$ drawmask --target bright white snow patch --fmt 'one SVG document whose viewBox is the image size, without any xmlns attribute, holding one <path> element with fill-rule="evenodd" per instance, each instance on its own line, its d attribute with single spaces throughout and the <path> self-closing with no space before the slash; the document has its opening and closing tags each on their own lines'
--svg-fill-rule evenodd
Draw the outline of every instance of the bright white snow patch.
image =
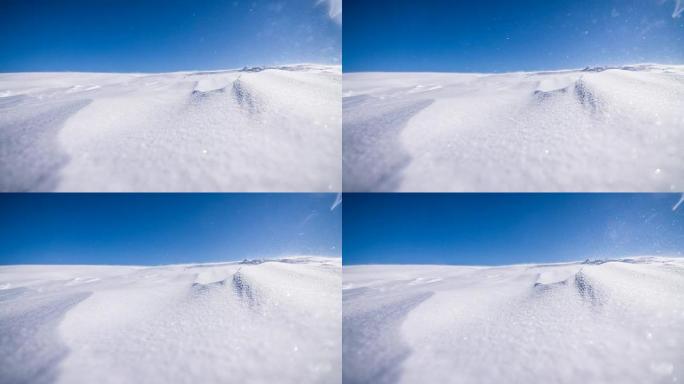
<svg viewBox="0 0 684 384">
<path fill-rule="evenodd" d="M 338 193 L 333 203 L 330 208 L 331 212 L 332 211 L 339 206 L 342 202 L 342 194 L 340 193 Z"/>
<path fill-rule="evenodd" d="M 298 257 L 286 259 L 237 263 L 185 265 L 151 267 L 87 266 L 0 266 L 0 285 L 7 288 L 0 291 L 0 376 L 2 382 L 119 383 L 191 383 L 337 383 L 341 377 L 341 262 L 339 258 Z"/>
<path fill-rule="evenodd" d="M 0 191 L 339 191 L 341 187 L 341 110 L 339 102 L 341 93 L 341 71 L 340 66 L 294 65 L 274 68 L 248 68 L 232 71 L 149 74 L 43 73 L 0 74 L 0 158 Z"/>
<path fill-rule="evenodd" d="M 672 15 L 673 18 L 677 18 L 681 16 L 681 15 L 684 11 L 684 2 L 681 0 L 675 0 L 675 8 Z"/>
<path fill-rule="evenodd" d="M 684 66 L 637 65 L 615 68 L 592 68 L 570 71 L 493 74 L 424 73 L 353 73 L 344 75 L 343 171 L 345 191 L 681 191 L 684 187 Z"/>
<path fill-rule="evenodd" d="M 684 260 L 675 258 L 635 258 L 601 262 L 493 267 L 428 266 L 353 266 L 344 268 L 343 315 L 343 383 L 517 383 L 671 383 L 684 378 Z"/>
<path fill-rule="evenodd" d="M 324 4 L 328 9 L 328 14 L 329 18 L 339 25 L 343 24 L 342 23 L 342 0 L 318 0 L 316 4 Z"/>
<path fill-rule="evenodd" d="M 673 207 L 672 210 L 673 212 L 677 210 L 682 203 L 684 203 L 684 193 L 682 193 L 679 200 L 678 201 Z"/>
</svg>

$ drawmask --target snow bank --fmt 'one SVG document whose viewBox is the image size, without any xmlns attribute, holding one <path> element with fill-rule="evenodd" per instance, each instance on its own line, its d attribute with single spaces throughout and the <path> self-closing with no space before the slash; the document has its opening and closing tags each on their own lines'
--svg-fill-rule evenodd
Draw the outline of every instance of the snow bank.
<svg viewBox="0 0 684 384">
<path fill-rule="evenodd" d="M 565 383 L 671 383 L 684 378 L 684 260 L 675 258 L 635 258 L 596 263 L 584 263 L 487 267 L 435 266 L 353 266 L 344 268 L 343 299 L 343 383 L 461 383 L 542 382 Z"/>
<path fill-rule="evenodd" d="M 352 191 L 678 191 L 684 188 L 684 66 L 637 65 L 617 68 L 590 68 L 574 71 L 492 74 L 406 73 L 353 73 L 344 75 L 343 106 L 343 158 L 344 190 Z"/>
<path fill-rule="evenodd" d="M 341 109 L 339 103 L 341 88 L 341 70 L 339 66 L 296 65 L 273 68 L 249 68 L 233 71 L 149 74 L 33 73 L 0 74 L 0 191 L 338 191 L 341 187 Z"/>
<path fill-rule="evenodd" d="M 4 383 L 30 382 L 35 383 L 117 383 L 134 382 L 157 383 L 190 383 L 199 382 L 222 383 L 338 383 L 341 377 L 341 290 L 341 262 L 339 258 L 298 257 L 286 259 L 238 263 L 185 265 L 150 267 L 88 266 L 0 266 L 0 377 Z"/>
</svg>

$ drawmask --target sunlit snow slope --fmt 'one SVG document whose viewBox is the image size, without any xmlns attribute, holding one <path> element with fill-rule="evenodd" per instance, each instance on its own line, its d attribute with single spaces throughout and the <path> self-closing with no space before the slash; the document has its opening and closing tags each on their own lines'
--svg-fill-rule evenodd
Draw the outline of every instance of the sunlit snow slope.
<svg viewBox="0 0 684 384">
<path fill-rule="evenodd" d="M 276 68 L 249 68 L 233 71 L 148 74 L 64 73 L 28 73 L 0 74 L 0 191 L 338 191 L 341 186 L 341 70 L 339 66 L 296 65 Z"/>
<path fill-rule="evenodd" d="M 341 379 L 341 263 L 339 258 L 299 257 L 272 261 L 147 267 L 103 266 L 0 266 L 0 383 L 339 383 Z"/>
<path fill-rule="evenodd" d="M 344 266 L 343 291 L 343 383 L 357 383 L 671 383 L 684 381 L 684 259 L 634 258 L 607 262 L 489 267 L 437 266 Z"/>
<path fill-rule="evenodd" d="M 344 75 L 343 108 L 343 157 L 344 189 L 348 191 L 679 191 L 684 188 L 684 66 L 637 65 L 617 68 L 590 68 L 572 71 L 493 74 L 424 73 L 353 73 Z"/>
</svg>

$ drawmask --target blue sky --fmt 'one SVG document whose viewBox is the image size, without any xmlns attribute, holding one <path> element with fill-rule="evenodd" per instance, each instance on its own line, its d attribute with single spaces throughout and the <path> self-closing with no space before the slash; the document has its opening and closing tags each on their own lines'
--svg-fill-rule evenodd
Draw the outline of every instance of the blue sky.
<svg viewBox="0 0 684 384">
<path fill-rule="evenodd" d="M 343 63 L 345 72 L 370 71 L 427 71 L 496 72 L 580 68 L 599 65 L 615 65 L 651 62 L 666 64 L 684 64 L 684 0 L 492 0 L 486 1 L 446 0 L 344 0 L 344 50 Z"/>
<path fill-rule="evenodd" d="M 682 196 L 678 194 L 345 194 L 343 212 L 344 264 L 432 264 L 499 265 L 534 262 L 553 262 L 631 256 L 647 254 L 684 256 L 684 202 L 674 209 Z"/>
<path fill-rule="evenodd" d="M 338 64 L 341 56 L 341 7 L 338 0 L 52 0 L 3 0 L 0 12 L 0 72 L 51 71 L 138 72 L 157 72 L 183 70 L 227 69 L 248 66 L 310 62 Z"/>
<path fill-rule="evenodd" d="M 197 262 L 212 262 L 302 254 L 341 256 L 341 205 L 331 210 L 336 194 L 125 194 L 0 194 L 0 264 L 95 264 L 150 265 Z"/>
</svg>

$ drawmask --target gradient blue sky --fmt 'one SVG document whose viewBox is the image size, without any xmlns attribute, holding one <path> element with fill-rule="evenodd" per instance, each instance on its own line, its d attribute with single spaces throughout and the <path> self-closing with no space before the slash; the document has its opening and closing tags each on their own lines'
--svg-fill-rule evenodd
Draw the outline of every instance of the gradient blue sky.
<svg viewBox="0 0 684 384">
<path fill-rule="evenodd" d="M 0 9 L 0 72 L 51 71 L 140 72 L 221 69 L 306 62 L 339 64 L 341 54 L 341 12 L 338 0 L 53 0 L 3 0 Z"/>
<path fill-rule="evenodd" d="M 684 256 L 684 204 L 673 210 L 680 199 L 680 194 L 556 194 L 345 194 L 343 212 L 344 264 L 431 264 L 498 265 L 535 262 L 552 262 L 658 254 Z"/>
<path fill-rule="evenodd" d="M 48 194 L 0 194 L 0 264 L 95 264 L 150 265 L 198 262 L 212 262 L 304 254 L 341 256 L 341 205 L 331 210 L 336 194 L 56 194 Z"/>
<path fill-rule="evenodd" d="M 343 63 L 345 72 L 372 71 L 422 71 L 501 72 L 578 68 L 600 65 L 616 65 L 649 62 L 684 65 L 684 0 L 493 0 L 477 1 L 455 0 L 344 0 L 344 50 Z"/>
</svg>

